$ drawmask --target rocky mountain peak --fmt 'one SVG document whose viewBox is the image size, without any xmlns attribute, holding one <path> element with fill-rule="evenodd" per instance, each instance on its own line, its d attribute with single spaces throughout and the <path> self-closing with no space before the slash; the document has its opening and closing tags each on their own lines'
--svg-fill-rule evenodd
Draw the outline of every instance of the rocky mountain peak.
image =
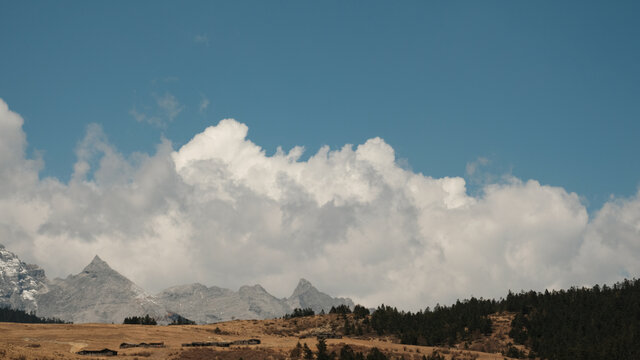
<svg viewBox="0 0 640 360">
<path fill-rule="evenodd" d="M 323 310 L 326 312 L 329 311 L 332 306 L 346 305 L 353 309 L 354 304 L 351 299 L 345 298 L 334 298 L 320 291 L 316 288 L 306 279 L 302 278 L 299 282 L 292 295 L 286 300 L 291 309 L 300 308 L 312 308 L 317 314 Z"/>
<path fill-rule="evenodd" d="M 239 293 L 250 293 L 248 292 L 255 293 L 268 293 L 261 285 L 257 284 L 256 285 L 250 286 L 249 285 L 245 285 L 239 288 Z"/>
<path fill-rule="evenodd" d="M 83 272 L 92 273 L 90 272 L 97 273 L 95 272 L 113 271 L 110 266 L 97 255 L 95 255 L 95 256 L 91 262 L 83 269 Z"/>
<path fill-rule="evenodd" d="M 64 279 L 57 279 L 49 285 L 49 292 L 38 294 L 38 316 L 53 317 L 77 323 L 98 322 L 111 323 L 121 323 L 125 317 L 150 315 L 160 321 L 166 321 L 167 310 L 157 303 L 155 298 L 146 293 L 143 289 L 112 268 L 97 255 L 78 275 L 71 275 Z"/>
<path fill-rule="evenodd" d="M 295 297 L 307 292 L 311 290 L 316 290 L 314 286 L 307 280 L 303 278 L 301 278 L 298 283 L 291 297 Z"/>
</svg>

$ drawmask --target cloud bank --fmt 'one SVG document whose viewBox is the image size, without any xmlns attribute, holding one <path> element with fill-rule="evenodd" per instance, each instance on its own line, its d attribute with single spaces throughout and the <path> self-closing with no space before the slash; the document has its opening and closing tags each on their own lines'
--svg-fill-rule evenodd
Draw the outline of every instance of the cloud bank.
<svg viewBox="0 0 640 360">
<path fill-rule="evenodd" d="M 333 295 L 348 296 L 365 305 L 376 306 L 382 302 L 413 310 L 472 296 L 500 297 L 508 290 L 557 288 L 614 281 L 640 275 L 640 193 L 630 198 L 612 200 L 590 217 L 577 194 L 532 180 L 511 179 L 485 186 L 479 196 L 468 195 L 463 177 L 433 178 L 398 166 L 393 148 L 377 137 L 357 146 L 347 145 L 338 150 L 323 147 L 305 161 L 300 160 L 304 148 L 280 149 L 271 156 L 247 138 L 249 127 L 229 118 L 209 127 L 176 151 L 168 140 L 161 140 L 154 154 L 123 155 L 112 146 L 98 124 L 89 126 L 85 138 L 77 145 L 77 159 L 70 182 L 38 177 L 43 162 L 25 156 L 26 141 L 22 118 L 0 100 L 0 242 L 27 260 L 42 265 L 51 277 L 78 272 L 96 253 L 135 282 L 152 291 L 182 283 L 196 282 L 233 288 L 258 282 L 278 296 L 287 296 L 301 276 Z"/>
</svg>

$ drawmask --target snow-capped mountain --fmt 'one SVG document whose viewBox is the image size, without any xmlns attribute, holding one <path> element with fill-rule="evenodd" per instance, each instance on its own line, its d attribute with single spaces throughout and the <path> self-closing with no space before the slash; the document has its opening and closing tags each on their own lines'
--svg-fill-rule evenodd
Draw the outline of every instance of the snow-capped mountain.
<svg viewBox="0 0 640 360">
<path fill-rule="evenodd" d="M 21 309 L 29 312 L 37 310 L 36 295 L 40 292 L 47 290 L 45 272 L 36 265 L 27 264 L 22 261 L 13 253 L 5 249 L 4 245 L 0 245 L 0 307 L 7 307 Z"/>
</svg>

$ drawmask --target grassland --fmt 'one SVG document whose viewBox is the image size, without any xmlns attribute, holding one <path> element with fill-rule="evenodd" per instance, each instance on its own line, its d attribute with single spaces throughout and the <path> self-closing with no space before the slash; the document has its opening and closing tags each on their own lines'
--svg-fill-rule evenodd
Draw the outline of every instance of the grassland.
<svg viewBox="0 0 640 360">
<path fill-rule="evenodd" d="M 99 324 L 34 324 L 0 323 L 0 359 L 19 360 L 85 359 L 100 357 L 75 354 L 81 350 L 96 350 L 107 348 L 118 351 L 118 358 L 135 359 L 245 359 L 290 359 L 291 350 L 300 342 L 315 350 L 317 342 L 315 335 L 319 333 L 340 333 L 343 320 L 336 314 L 287 319 L 233 321 L 208 325 L 162 326 Z M 494 319 L 495 328 L 492 336 L 478 339 L 472 343 L 460 344 L 453 347 L 433 347 L 402 345 L 392 337 L 381 337 L 371 334 L 327 340 L 328 349 L 338 352 L 343 345 L 348 345 L 357 351 L 368 352 L 371 348 L 376 347 L 393 359 L 417 360 L 437 350 L 448 359 L 476 359 L 485 360 L 506 358 L 501 354 L 510 340 L 507 336 L 510 314 L 495 314 Z M 261 344 L 234 346 L 227 348 L 212 347 L 200 348 L 185 348 L 182 344 L 196 341 L 207 342 L 225 342 L 251 338 L 261 339 Z M 165 348 L 139 348 L 119 349 L 120 344 L 125 343 L 164 342 Z M 103 357 L 110 360 L 114 357 Z"/>
</svg>

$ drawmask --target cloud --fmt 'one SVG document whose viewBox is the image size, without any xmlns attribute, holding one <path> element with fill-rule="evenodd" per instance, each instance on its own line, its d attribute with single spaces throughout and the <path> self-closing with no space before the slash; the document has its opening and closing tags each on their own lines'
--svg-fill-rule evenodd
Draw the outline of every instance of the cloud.
<svg viewBox="0 0 640 360">
<path fill-rule="evenodd" d="M 207 35 L 205 34 L 197 34 L 199 35 L 195 35 L 193 39 L 194 43 L 206 45 L 204 46 L 208 47 L 209 45 L 209 40 Z"/>
<path fill-rule="evenodd" d="M 206 112 L 210 104 L 210 100 L 207 97 L 203 96 L 202 97 L 199 107 L 199 112 L 202 113 Z"/>
<path fill-rule="evenodd" d="M 172 285 L 194 282 L 236 288 L 241 285 L 259 283 L 279 297 L 288 295 L 299 277 L 307 278 L 320 288 L 335 295 L 348 296 L 371 307 L 384 302 L 412 310 L 471 296 L 500 297 L 509 289 L 544 289 L 615 281 L 640 273 L 640 193 L 629 198 L 612 199 L 590 218 L 578 195 L 561 188 L 509 177 L 498 183 L 487 183 L 478 195 L 470 195 L 463 177 L 431 178 L 399 165 L 392 147 L 379 137 L 337 149 L 323 147 L 303 161 L 304 148 L 280 149 L 272 155 L 248 139 L 249 127 L 229 118 L 209 127 L 176 150 L 168 140 L 161 140 L 153 154 L 120 154 L 98 125 L 89 125 L 85 138 L 76 146 L 77 160 L 69 183 L 50 178 L 38 179 L 39 161 L 25 158 L 26 137 L 22 129 L 22 119 L 0 100 L 0 177 L 0 240 L 26 260 L 41 264 L 52 277 L 78 272 L 97 253 L 125 275 L 153 292 Z"/>
<path fill-rule="evenodd" d="M 162 96 L 155 95 L 155 106 L 148 114 L 139 110 L 134 106 L 129 112 L 129 113 L 137 122 L 146 123 L 162 128 L 166 127 L 169 123 L 173 122 L 178 115 L 184 110 L 184 106 L 178 101 L 176 97 L 168 92 L 167 92 Z"/>
<path fill-rule="evenodd" d="M 158 106 L 162 111 L 168 120 L 172 122 L 184 108 L 177 100 L 173 95 L 167 92 L 164 96 L 158 97 L 156 100 Z"/>
<path fill-rule="evenodd" d="M 467 163 L 466 168 L 466 173 L 468 176 L 472 176 L 476 174 L 476 172 L 480 167 L 485 166 L 489 163 L 489 159 L 485 157 L 478 157 L 475 161 Z"/>
<path fill-rule="evenodd" d="M 130 115 L 138 122 L 143 123 L 147 123 L 159 126 L 162 124 L 161 120 L 158 118 L 153 116 L 149 116 L 146 114 L 140 111 L 138 111 L 138 109 L 134 107 L 129 112 Z"/>
</svg>

